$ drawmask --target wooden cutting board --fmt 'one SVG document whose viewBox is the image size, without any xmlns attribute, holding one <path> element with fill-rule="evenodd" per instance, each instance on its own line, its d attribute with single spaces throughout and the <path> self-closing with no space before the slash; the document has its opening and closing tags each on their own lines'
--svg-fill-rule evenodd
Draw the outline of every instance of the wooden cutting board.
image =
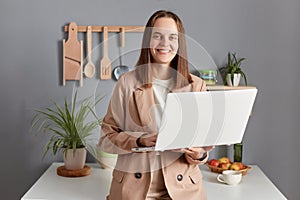
<svg viewBox="0 0 300 200">
<path fill-rule="evenodd" d="M 71 22 L 68 28 L 68 37 L 67 41 L 63 40 L 63 85 L 65 85 L 66 80 L 79 80 L 80 82 L 80 86 L 82 86 L 83 75 L 82 70 L 82 64 L 83 44 L 82 40 L 78 42 L 77 26 L 75 22 Z"/>
</svg>

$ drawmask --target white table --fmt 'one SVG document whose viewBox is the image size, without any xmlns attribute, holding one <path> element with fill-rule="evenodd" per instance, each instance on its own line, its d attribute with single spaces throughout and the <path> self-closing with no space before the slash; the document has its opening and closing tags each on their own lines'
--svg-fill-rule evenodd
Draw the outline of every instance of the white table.
<svg viewBox="0 0 300 200">
<path fill-rule="evenodd" d="M 56 173 L 56 168 L 62 165 L 62 163 L 53 163 L 45 172 L 27 192 L 22 198 L 22 200 L 35 200 L 39 199 L 56 200 L 105 200 L 108 193 L 112 176 L 110 170 L 101 169 L 98 164 L 87 164 L 92 167 L 91 175 L 78 178 L 70 178 L 58 176 Z M 200 166 L 203 174 L 204 184 L 206 189 L 208 200 L 220 199 L 231 200 L 254 200 L 252 199 L 261 200 L 287 200 L 284 196 L 264 174 L 257 166 L 251 166 L 252 168 L 245 177 L 244 175 L 242 182 L 236 186 L 230 186 L 217 182 L 216 178 L 218 174 L 210 172 L 206 166 Z"/>
</svg>

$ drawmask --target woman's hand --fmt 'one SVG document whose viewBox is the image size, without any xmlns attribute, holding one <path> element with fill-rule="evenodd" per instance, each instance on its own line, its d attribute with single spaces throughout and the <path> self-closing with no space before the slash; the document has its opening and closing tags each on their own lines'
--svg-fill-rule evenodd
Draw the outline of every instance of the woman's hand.
<svg viewBox="0 0 300 200">
<path fill-rule="evenodd" d="M 149 134 L 145 134 L 138 138 L 137 141 L 137 145 L 141 147 L 148 147 L 155 146 L 157 138 L 158 133 L 157 135 L 157 133 L 153 133 Z"/>
<path fill-rule="evenodd" d="M 206 147 L 194 147 L 188 148 L 184 150 L 187 157 L 192 159 L 194 160 L 198 160 L 204 157 L 205 154 L 214 148 L 214 146 L 210 146 Z"/>
<path fill-rule="evenodd" d="M 207 153 L 213 149 L 214 149 L 214 146 L 207 146 L 205 147 L 194 147 L 181 149 L 175 150 L 173 151 L 180 152 L 181 152 L 185 154 L 185 157 L 188 163 L 193 164 L 198 164 L 204 161 L 205 161 L 208 156 Z M 204 160 L 199 160 L 199 159 L 203 159 Z"/>
</svg>

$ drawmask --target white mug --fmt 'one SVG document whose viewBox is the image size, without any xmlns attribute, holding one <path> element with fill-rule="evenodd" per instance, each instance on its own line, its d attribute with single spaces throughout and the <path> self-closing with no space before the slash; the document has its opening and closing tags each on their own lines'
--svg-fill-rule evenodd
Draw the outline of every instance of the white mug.
<svg viewBox="0 0 300 200">
<path fill-rule="evenodd" d="M 236 185 L 240 183 L 242 178 L 242 173 L 239 171 L 230 170 L 226 170 L 221 173 L 223 174 L 219 174 L 217 178 L 218 181 L 224 183 L 228 184 L 229 185 Z"/>
</svg>

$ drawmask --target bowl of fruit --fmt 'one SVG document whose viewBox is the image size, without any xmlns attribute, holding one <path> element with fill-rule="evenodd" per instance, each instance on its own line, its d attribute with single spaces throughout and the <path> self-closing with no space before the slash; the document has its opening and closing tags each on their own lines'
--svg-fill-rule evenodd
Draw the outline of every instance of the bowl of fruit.
<svg viewBox="0 0 300 200">
<path fill-rule="evenodd" d="M 244 165 L 242 162 L 231 162 L 229 158 L 227 157 L 222 157 L 218 159 L 213 159 L 209 160 L 206 164 L 206 166 L 208 166 L 212 172 L 218 173 L 222 173 L 225 170 L 232 170 L 241 171 L 243 175 L 246 175 L 248 170 L 252 169 L 250 168 L 252 167 Z"/>
</svg>

